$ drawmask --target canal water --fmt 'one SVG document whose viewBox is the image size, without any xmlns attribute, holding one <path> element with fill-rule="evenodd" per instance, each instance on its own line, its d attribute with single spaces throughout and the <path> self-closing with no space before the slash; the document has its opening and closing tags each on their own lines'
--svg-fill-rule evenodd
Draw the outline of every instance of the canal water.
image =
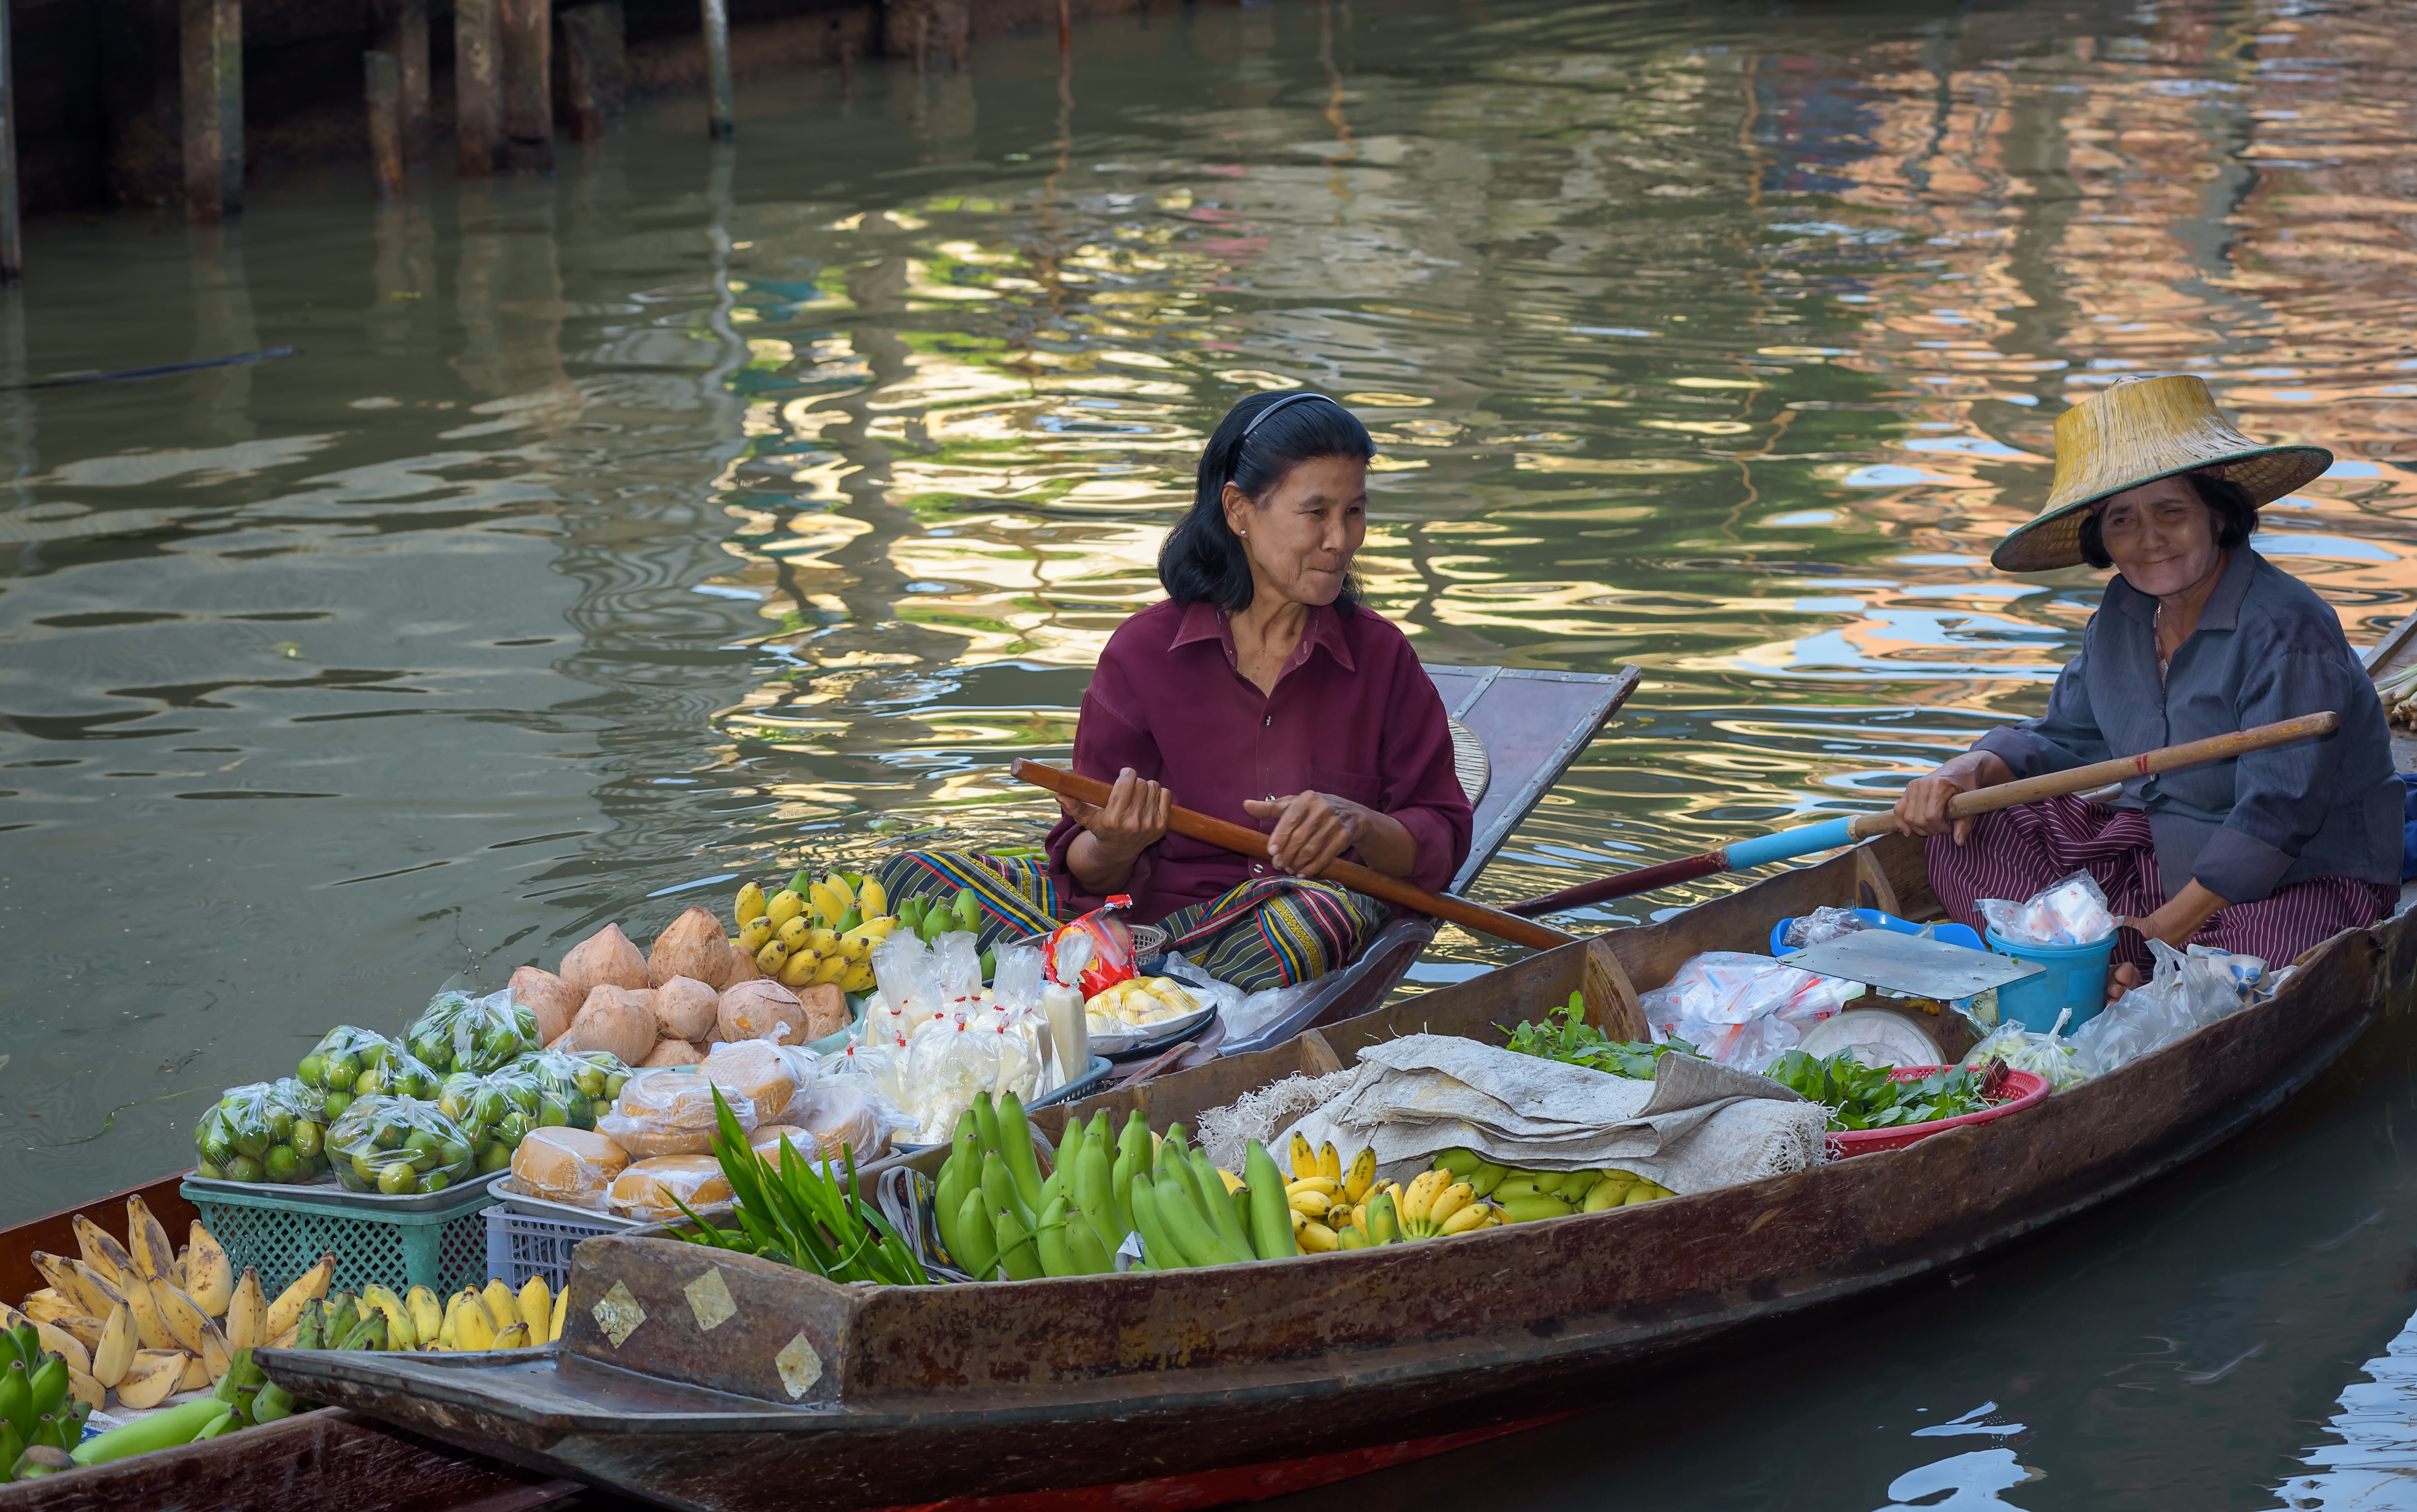
<svg viewBox="0 0 2417 1512">
<path fill-rule="evenodd" d="M 1646 685 L 1515 837 L 1479 891 L 1508 900 L 1806 818 L 1866 808 L 1986 727 L 2037 710 L 2101 590 L 2089 570 L 2008 579 L 1985 556 L 2043 499 L 2055 414 L 2126 374 L 2197 372 L 2253 433 L 2332 447 L 2333 471 L 2268 511 L 2258 549 L 2317 586 L 2366 644 L 2417 600 L 2417 273 L 2408 11 L 2379 0 L 1575 5 L 1283 0 L 1245 7 L 1168 5 L 1055 38 L 983 41 L 965 73 L 890 64 L 743 88 L 739 143 L 708 145 L 694 99 L 647 105 L 546 178 L 457 184 L 443 167 L 380 208 L 361 167 L 256 166 L 238 227 L 119 212 L 36 221 L 24 294 L 0 319 L 0 1223 L 173 1170 L 217 1089 L 285 1072 L 329 1023 L 395 1027 L 449 978 L 491 984 L 616 918 L 639 938 L 739 876 L 873 860 L 909 842 L 1031 843 L 1049 813 L 1002 765 L 1066 752 L 1087 667 L 1115 624 L 1157 595 L 1151 562 L 1208 429 L 1242 394 L 1308 383 L 1344 399 L 1378 436 L 1366 588 L 1431 660 L 1602 673 L 1638 663 Z M 1558 1425 L 1363 1484 L 1406 1507 L 2417 1507 L 2411 1219 L 2409 1047 L 2380 1033 L 2271 1126 L 2110 1212 L 1921 1293 Z M 255 363 L 146 381 L 24 387 L 53 376 L 289 349 Z M 1638 923 L 1728 882 L 1589 911 L 1571 925 Z M 1418 975 L 1452 980 L 1501 958 L 1452 932 Z"/>
</svg>

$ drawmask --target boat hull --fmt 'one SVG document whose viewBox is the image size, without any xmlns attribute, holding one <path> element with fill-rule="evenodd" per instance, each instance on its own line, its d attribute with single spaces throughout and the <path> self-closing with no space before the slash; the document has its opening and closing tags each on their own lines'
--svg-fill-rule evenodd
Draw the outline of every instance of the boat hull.
<svg viewBox="0 0 2417 1512">
<path fill-rule="evenodd" d="M 2277 996 L 2132 1066 L 1987 1125 L 1949 1131 L 1908 1149 L 1631 1209 L 1482 1232 L 1447 1241 L 1213 1270 L 922 1290 L 843 1288 L 780 1267 L 647 1237 L 590 1243 L 579 1251 L 566 1348 L 510 1361 L 444 1356 L 266 1355 L 272 1376 L 463 1447 L 683 1507 L 858 1509 L 1152 1481 L 1496 1428 L 1589 1402 L 1724 1339 L 1950 1269 L 2130 1190 L 2231 1139 L 2323 1071 L 2407 990 L 2417 962 L 2417 931 L 2403 920 L 2338 936 L 2311 957 Z M 1323 1041 L 1347 1063 L 1361 1046 L 1420 1028 L 1492 1037 L 1587 981 L 1590 1012 L 1608 987 L 1665 979 L 1680 960 L 1817 901 L 1837 901 L 1906 876 L 1903 841 L 1779 877 L 1657 927 L 1569 947 L 1325 1030 Z M 1182 1072 L 1086 1106 L 1148 1106 L 1153 1121 L 1184 1116 L 1284 1073 L 1292 1047 Z M 712 1269 L 728 1289 L 737 1327 L 707 1324 L 690 1290 Z M 779 1354 L 804 1339 L 816 1373 L 799 1395 Z"/>
</svg>

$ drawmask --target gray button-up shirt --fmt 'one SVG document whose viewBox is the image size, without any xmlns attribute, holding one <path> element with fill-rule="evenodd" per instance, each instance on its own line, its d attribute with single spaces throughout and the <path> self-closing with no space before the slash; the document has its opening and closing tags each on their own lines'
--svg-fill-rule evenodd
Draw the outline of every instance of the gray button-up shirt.
<svg viewBox="0 0 2417 1512">
<path fill-rule="evenodd" d="M 2393 770 L 2387 722 L 2374 686 L 2340 627 L 2337 612 L 2306 585 L 2245 547 L 2235 549 L 2189 640 L 2179 648 L 2160 684 L 2153 626 L 2157 601 L 2116 576 L 2085 629 L 2082 651 L 2059 673 L 2045 715 L 1987 733 L 1975 745 L 2002 758 L 2018 777 L 2034 776 L 2329 709 L 2339 713 L 2341 725 L 2332 735 L 2166 774 L 2128 779 L 2115 807 L 2147 811 L 2168 900 L 2193 878 L 2228 902 L 2259 901 L 2282 886 L 2333 874 L 2390 885 L 2400 881 L 2404 792 Z"/>
</svg>

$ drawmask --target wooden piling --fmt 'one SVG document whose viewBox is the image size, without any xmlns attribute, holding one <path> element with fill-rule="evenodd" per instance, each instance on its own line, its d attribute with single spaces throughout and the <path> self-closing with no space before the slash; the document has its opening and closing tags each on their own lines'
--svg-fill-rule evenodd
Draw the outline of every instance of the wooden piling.
<svg viewBox="0 0 2417 1512">
<path fill-rule="evenodd" d="M 23 279 L 20 177 L 15 126 L 15 54 L 7 0 L 0 0 L 0 284 L 15 284 Z"/>
<path fill-rule="evenodd" d="M 504 121 L 509 164 L 516 171 L 547 173 L 553 170 L 553 125 L 551 0 L 500 0 L 497 15 L 502 44 Z"/>
<path fill-rule="evenodd" d="M 1061 53 L 1070 53 L 1072 44 L 1070 0 L 1057 0 L 1058 37 Z"/>
<path fill-rule="evenodd" d="M 372 51 L 364 53 L 365 87 L 374 186 L 380 200 L 393 201 L 403 193 L 405 113 L 400 61 L 391 53 Z"/>
<path fill-rule="evenodd" d="M 701 17 L 707 65 L 707 81 L 709 96 L 708 135 L 715 140 L 731 140 L 735 135 L 735 94 L 730 53 L 727 0 L 700 0 Z"/>
<path fill-rule="evenodd" d="M 433 135 L 430 73 L 430 41 L 428 0 L 385 0 L 376 50 L 394 55 L 399 68 L 403 160 L 407 164 L 424 163 L 429 158 Z"/>
<path fill-rule="evenodd" d="M 463 177 L 485 177 L 496 172 L 502 154 L 501 53 L 496 12 L 497 0 L 454 0 L 456 123 L 459 172 Z"/>
<path fill-rule="evenodd" d="M 626 72 L 622 7 L 618 0 L 603 0 L 565 10 L 558 17 L 564 55 L 570 133 L 574 141 L 590 141 L 600 137 L 620 108 Z"/>
<path fill-rule="evenodd" d="M 184 189 L 189 217 L 205 221 L 216 221 L 240 212 L 243 162 L 243 91 L 240 0 L 180 0 L 180 67 Z"/>
</svg>

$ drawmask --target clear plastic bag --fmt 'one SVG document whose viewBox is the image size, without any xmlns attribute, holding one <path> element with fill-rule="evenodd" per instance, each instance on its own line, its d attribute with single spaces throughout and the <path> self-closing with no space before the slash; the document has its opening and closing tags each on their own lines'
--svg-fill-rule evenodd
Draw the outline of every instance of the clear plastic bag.
<svg viewBox="0 0 2417 1512">
<path fill-rule="evenodd" d="M 1800 948 L 1822 943 L 1873 927 L 1851 909 L 1835 908 L 1824 905 L 1791 921 L 1782 937 L 1784 945 L 1791 948 Z"/>
<path fill-rule="evenodd" d="M 813 1150 L 800 1146 L 800 1154 L 818 1161 L 842 1164 L 844 1152 L 851 1152 L 859 1168 L 888 1154 L 894 1134 L 914 1131 L 917 1124 L 869 1085 L 828 1081 L 801 1095 L 790 1124 L 813 1139 Z"/>
<path fill-rule="evenodd" d="M 1976 903 L 1990 927 L 2002 939 L 2012 944 L 2048 946 L 2066 946 L 2096 943 L 2115 931 L 2118 923 L 2098 883 L 2085 870 L 2078 870 L 2019 904 L 2001 900 L 1983 899 Z"/>
<path fill-rule="evenodd" d="M 1078 987 L 1087 1000 L 1115 983 L 1137 975 L 1131 930 L 1116 915 L 1132 906 L 1130 897 L 1118 895 L 1109 898 L 1103 907 L 1084 915 L 1050 933 L 1043 944 L 1044 965 L 1050 977 L 1063 985 Z M 1068 950 L 1077 942 L 1087 943 L 1087 956 L 1078 957 Z"/>
<path fill-rule="evenodd" d="M 629 1155 L 606 1137 L 587 1130 L 553 1127 L 532 1131 L 518 1146 L 510 1159 L 511 1179 L 520 1191 L 531 1197 L 600 1211 L 604 1210 L 609 1186 L 629 1164 Z"/>
<path fill-rule="evenodd" d="M 491 1174 L 507 1167 L 521 1142 L 537 1126 L 534 1111 L 541 1100 L 534 1079 L 507 1068 L 489 1078 L 461 1071 L 445 1078 L 436 1100 L 438 1109 L 460 1126 L 470 1142 L 479 1174 Z"/>
<path fill-rule="evenodd" d="M 464 1070 L 483 1075 L 503 1066 L 521 1054 L 542 1048 L 536 1015 L 508 990 L 477 999 L 462 991 L 440 991 L 404 1030 L 404 1043 L 411 1054 L 440 1075 Z"/>
<path fill-rule="evenodd" d="M 611 1207 L 631 1217 L 658 1220 L 681 1217 L 679 1202 L 692 1210 L 732 1201 L 731 1184 L 715 1157 L 708 1155 L 654 1157 L 630 1164 L 613 1181 L 607 1197 Z"/>
<path fill-rule="evenodd" d="M 941 1000 L 950 1005 L 973 1001 L 983 988 L 978 936 L 968 931 L 952 930 L 939 934 L 931 945 Z"/>
<path fill-rule="evenodd" d="M 332 1167 L 340 1182 L 352 1191 L 394 1196 L 433 1193 L 462 1182 L 475 1173 L 473 1151 L 466 1134 L 433 1102 L 401 1096 L 369 1095 L 360 1096 L 327 1131 L 327 1146 Z"/>
<path fill-rule="evenodd" d="M 908 931 L 893 930 L 872 953 L 878 992 L 864 1017 L 860 1042 L 867 1045 L 904 1046 L 916 1030 L 941 1011 L 945 999 L 940 983 L 936 960 L 930 946 Z"/>
<path fill-rule="evenodd" d="M 1232 1019 L 1242 1007 L 1249 996 L 1241 988 L 1214 978 L 1206 969 L 1178 953 L 1170 950 L 1163 959 L 1163 974 L 1183 983 L 1192 995 L 1204 1005 L 1213 1003 L 1218 1007 L 1220 1020 L 1226 1022 L 1230 1031 Z"/>
<path fill-rule="evenodd" d="M 490 1078 L 492 1083 L 509 1089 L 517 1106 L 528 1116 L 531 1127 L 551 1126 L 595 1127 L 599 1116 L 608 1108 L 635 1072 L 609 1051 L 571 1051 L 546 1050 L 523 1054 Z"/>
<path fill-rule="evenodd" d="M 798 1090 L 798 1079 L 777 1046 L 757 1039 L 717 1047 L 697 1068 L 698 1073 L 722 1087 L 727 1096 L 744 1096 L 758 1111 L 786 1108 Z"/>
<path fill-rule="evenodd" d="M 707 1151 L 718 1129 L 714 1082 L 689 1067 L 646 1070 L 631 1078 L 610 1111 L 597 1119 L 596 1129 L 639 1160 L 671 1155 L 701 1155 Z M 743 1130 L 751 1132 L 762 1122 L 752 1099 L 725 1087 L 721 1094 Z"/>
<path fill-rule="evenodd" d="M 2187 955 L 2153 938 L 2148 942 L 2154 962 L 2151 981 L 2130 990 L 2075 1033 L 2071 1042 L 2102 1074 L 2177 1041 L 2199 1028 L 2236 1012 L 2248 1002 L 2265 963 L 2253 958 L 2194 946 Z"/>
<path fill-rule="evenodd" d="M 251 1183 L 299 1184 L 310 1181 L 328 1167 L 324 1142 L 327 1119 L 324 1093 L 293 1077 L 228 1089 L 203 1117 L 194 1133 L 198 1175 Z"/>
<path fill-rule="evenodd" d="M 1757 1073 L 1800 1043 L 1805 1027 L 1835 1015 L 1862 987 L 1780 964 L 1766 956 L 1736 952 L 1706 952 L 1688 960 L 1667 985 L 1641 996 L 1640 1005 L 1655 1040 L 1684 1039 L 1718 1064 Z"/>
<path fill-rule="evenodd" d="M 1963 1061 L 1966 1066 L 1979 1068 L 1995 1060 L 2004 1061 L 2010 1067 L 2040 1075 L 2053 1090 L 2062 1090 L 2087 1081 L 2098 1073 L 2097 1065 L 2060 1035 L 2070 1015 L 2069 1008 L 2047 1034 L 2031 1033 L 2017 1023 L 2006 1022 L 1975 1045 Z"/>
</svg>

